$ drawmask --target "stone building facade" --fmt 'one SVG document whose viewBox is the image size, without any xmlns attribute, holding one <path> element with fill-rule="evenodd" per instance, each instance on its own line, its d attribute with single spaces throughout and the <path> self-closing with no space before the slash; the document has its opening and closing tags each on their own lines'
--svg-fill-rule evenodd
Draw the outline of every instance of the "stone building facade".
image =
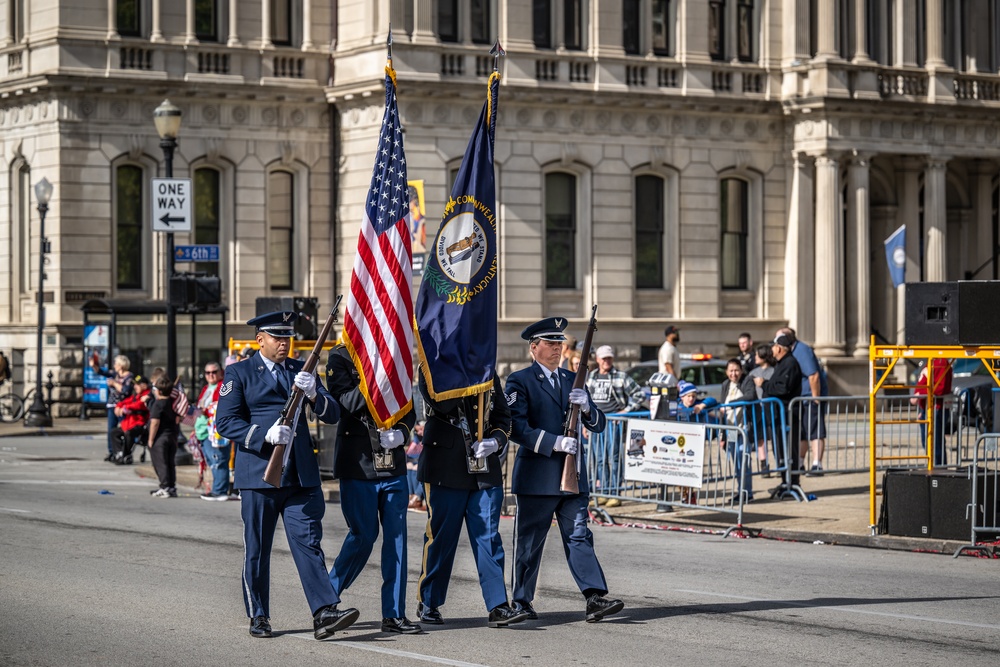
<svg viewBox="0 0 1000 667">
<path fill-rule="evenodd" d="M 522 326 L 545 315 L 564 315 L 580 335 L 592 303 L 600 304 L 598 341 L 618 346 L 620 365 L 652 355 L 668 322 L 682 327 L 682 351 L 731 352 L 742 330 L 764 341 L 787 322 L 824 357 L 838 392 L 863 387 L 869 334 L 896 341 L 903 327 L 898 295 L 889 281 L 881 243 L 898 225 L 907 224 L 907 281 L 995 278 L 1000 182 L 997 108 L 1000 104 L 1000 4 L 990 0 L 349 0 L 192 0 L 171 4 L 156 0 L 4 0 L 0 21 L 0 167 L 8 185 L 0 193 L 0 347 L 33 364 L 38 255 L 37 216 L 29 186 L 44 175 L 56 186 L 45 229 L 53 247 L 46 266 L 46 365 L 73 365 L 81 331 L 80 301 L 90 297 L 163 299 L 166 268 L 161 237 L 150 232 L 148 180 L 163 170 L 151 111 L 167 96 L 184 111 L 175 175 L 195 179 L 197 232 L 176 242 L 218 242 L 229 333 L 241 336 L 257 296 L 309 294 L 326 306 L 348 285 L 381 115 L 386 33 L 391 21 L 409 179 L 422 181 L 428 236 L 432 235 L 486 92 L 494 38 L 504 46 L 496 151 L 500 277 L 501 370 L 525 362 Z M 124 345 L 152 363 L 163 363 L 163 322 L 133 323 Z"/>
</svg>

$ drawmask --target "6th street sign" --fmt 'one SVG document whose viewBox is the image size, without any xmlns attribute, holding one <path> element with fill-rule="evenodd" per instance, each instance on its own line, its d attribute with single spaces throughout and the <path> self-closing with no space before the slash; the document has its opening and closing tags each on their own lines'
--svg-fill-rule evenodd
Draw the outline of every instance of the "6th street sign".
<svg viewBox="0 0 1000 667">
<path fill-rule="evenodd" d="M 191 231 L 191 179 L 179 178 L 153 178 L 151 182 L 152 198 L 152 229 L 156 232 L 186 232 Z"/>
</svg>

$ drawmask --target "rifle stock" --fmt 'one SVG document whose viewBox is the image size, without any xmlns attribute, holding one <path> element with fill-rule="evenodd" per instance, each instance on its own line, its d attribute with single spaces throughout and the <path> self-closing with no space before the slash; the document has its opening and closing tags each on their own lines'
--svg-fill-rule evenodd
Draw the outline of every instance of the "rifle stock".
<svg viewBox="0 0 1000 667">
<path fill-rule="evenodd" d="M 313 373 L 319 361 L 320 354 L 334 324 L 337 320 L 338 311 L 343 295 L 339 295 L 323 327 L 318 335 L 313 348 L 306 360 L 302 370 L 309 373 Z M 272 487 L 279 488 L 283 471 L 286 445 L 278 444 L 274 446 L 263 476 L 263 481 Z M 299 388 L 293 385 L 292 390 L 281 411 L 280 416 L 281 425 L 293 427 L 294 417 L 304 399 L 304 392 Z M 292 436 L 293 442 L 295 435 L 293 431 Z"/>
<path fill-rule="evenodd" d="M 596 314 L 597 310 L 597 304 L 593 304 L 592 314 L 584 340 L 582 358 L 572 388 L 583 388 L 586 381 L 588 367 L 585 359 L 589 359 L 589 351 L 591 347 L 594 333 L 597 328 Z M 576 455 L 568 454 L 565 456 L 560 486 L 560 491 L 569 494 L 579 493 L 579 476 Z M 579 444 L 580 436 L 579 422 L 581 409 L 579 405 L 571 404 L 564 432 L 564 436 L 576 438 Z"/>
</svg>

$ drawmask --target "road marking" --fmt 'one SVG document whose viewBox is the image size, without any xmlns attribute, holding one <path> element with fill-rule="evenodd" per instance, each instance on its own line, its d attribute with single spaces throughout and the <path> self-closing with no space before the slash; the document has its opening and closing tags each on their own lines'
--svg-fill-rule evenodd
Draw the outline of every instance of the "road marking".
<svg viewBox="0 0 1000 667">
<path fill-rule="evenodd" d="M 894 618 L 946 624 L 987 629 L 1000 630 L 1000 625 L 975 623 L 955 620 L 904 614 L 866 610 L 838 606 L 816 605 L 807 603 L 784 600 L 766 599 L 686 589 L 674 589 L 678 592 L 687 593 L 753 602 L 773 603 L 790 607 L 820 609 Z"/>
<path fill-rule="evenodd" d="M 399 657 L 453 667 L 488 667 L 481 664 L 449 659 L 440 657 L 393 649 L 360 642 L 342 640 L 323 642 L 342 646 L 346 646 L 355 649 Z M 313 635 L 306 633 L 287 633 L 290 636 L 311 641 L 316 641 Z"/>
<path fill-rule="evenodd" d="M 21 513 L 32 513 L 27 510 L 10 508 L 0 507 L 0 512 Z"/>
<path fill-rule="evenodd" d="M 124 481 L 101 479 L 87 480 L 48 480 L 18 479 L 0 479 L 0 484 L 23 484 L 56 485 L 117 486 L 141 486 L 148 487 L 152 484 L 156 484 L 156 480 L 152 479 L 148 480 Z"/>
</svg>

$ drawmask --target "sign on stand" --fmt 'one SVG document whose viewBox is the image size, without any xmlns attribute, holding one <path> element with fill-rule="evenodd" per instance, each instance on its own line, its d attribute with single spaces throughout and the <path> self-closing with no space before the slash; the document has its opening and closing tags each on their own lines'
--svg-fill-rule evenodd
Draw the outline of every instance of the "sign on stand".
<svg viewBox="0 0 1000 667">
<path fill-rule="evenodd" d="M 153 178 L 151 182 L 152 197 L 152 229 L 156 232 L 189 232 L 192 228 L 191 220 L 192 198 L 192 192 L 191 179 L 181 178 Z"/>
<path fill-rule="evenodd" d="M 702 488 L 702 479 L 705 443 L 705 424 L 674 422 L 628 419 L 625 471 L 624 475 L 625 481 L 639 481 L 698 488 Z"/>
<path fill-rule="evenodd" d="M 175 262 L 219 262 L 219 245 L 202 244 L 200 245 L 180 245 L 175 247 Z"/>
</svg>

